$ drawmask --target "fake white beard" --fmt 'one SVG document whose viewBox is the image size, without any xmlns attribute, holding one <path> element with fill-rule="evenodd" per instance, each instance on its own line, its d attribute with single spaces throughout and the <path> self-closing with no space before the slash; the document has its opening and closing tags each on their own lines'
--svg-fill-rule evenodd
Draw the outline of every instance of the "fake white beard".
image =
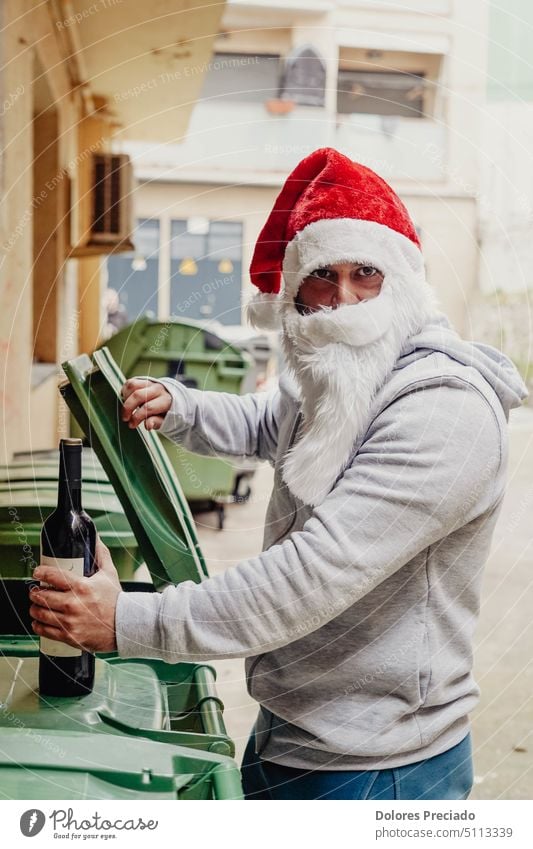
<svg viewBox="0 0 533 849">
<path fill-rule="evenodd" d="M 286 358 L 300 388 L 303 418 L 300 438 L 286 456 L 283 467 L 282 476 L 290 491 L 304 503 L 315 506 L 321 503 L 349 462 L 357 438 L 363 435 L 369 425 L 369 411 L 377 392 L 390 375 L 405 341 L 421 329 L 437 307 L 429 285 L 425 281 L 407 283 L 401 278 L 393 280 L 387 276 L 377 297 L 357 304 L 300 315 L 293 302 L 285 301 L 281 309 L 283 331 L 282 342 Z"/>
</svg>

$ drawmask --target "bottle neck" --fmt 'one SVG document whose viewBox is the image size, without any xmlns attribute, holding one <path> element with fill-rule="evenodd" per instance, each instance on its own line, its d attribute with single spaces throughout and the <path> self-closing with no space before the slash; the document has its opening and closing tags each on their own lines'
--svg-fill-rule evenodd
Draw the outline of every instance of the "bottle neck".
<svg viewBox="0 0 533 849">
<path fill-rule="evenodd" d="M 63 442 L 60 446 L 60 459 L 58 489 L 58 509 L 62 512 L 67 513 L 71 511 L 80 512 L 82 508 L 81 489 L 81 446 L 64 445 Z"/>
</svg>

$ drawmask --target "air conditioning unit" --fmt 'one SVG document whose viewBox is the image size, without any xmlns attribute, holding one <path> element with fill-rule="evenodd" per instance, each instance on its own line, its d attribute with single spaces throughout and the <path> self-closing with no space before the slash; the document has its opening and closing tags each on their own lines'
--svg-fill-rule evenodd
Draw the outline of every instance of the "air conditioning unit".
<svg viewBox="0 0 533 849">
<path fill-rule="evenodd" d="M 121 154 L 95 153 L 86 164 L 79 185 L 79 203 L 74 209 L 75 215 L 73 223 L 73 245 L 70 256 L 85 256 L 133 250 L 132 233 L 134 228 L 132 194 L 134 186 L 132 165 L 129 156 Z"/>
<path fill-rule="evenodd" d="M 114 245 L 130 240 L 133 228 L 132 207 L 133 171 L 129 156 L 122 154 L 94 154 L 93 159 L 92 218 L 89 241 L 90 245 Z"/>
</svg>

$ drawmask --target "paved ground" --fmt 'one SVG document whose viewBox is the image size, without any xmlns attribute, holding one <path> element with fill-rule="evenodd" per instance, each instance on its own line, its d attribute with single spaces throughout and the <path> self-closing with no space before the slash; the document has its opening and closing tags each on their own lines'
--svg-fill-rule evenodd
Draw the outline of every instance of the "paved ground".
<svg viewBox="0 0 533 849">
<path fill-rule="evenodd" d="M 522 408 L 513 414 L 510 427 L 511 449 L 507 495 L 494 536 L 492 550 L 486 570 L 481 613 L 476 636 L 475 661 L 476 678 L 481 688 L 480 703 L 473 715 L 476 784 L 471 797 L 477 799 L 533 799 L 533 615 L 533 409 Z"/>
<path fill-rule="evenodd" d="M 476 678 L 482 690 L 480 704 L 472 716 L 476 781 L 471 799 L 533 799 L 533 415 L 533 410 L 521 409 L 511 418 L 511 449 L 508 491 L 496 531 L 491 555 L 486 569 L 481 614 L 476 636 L 475 662 Z M 212 573 L 218 572 L 261 550 L 263 520 L 272 479 L 271 470 L 265 464 L 256 475 L 252 500 L 247 504 L 228 508 L 226 528 L 221 532 L 216 530 L 216 520 L 212 513 L 197 517 L 200 539 Z M 237 757 L 241 755 L 256 714 L 256 706 L 246 693 L 242 660 L 216 662 L 219 678 L 219 692 L 226 705 L 225 715 L 229 731 L 237 745 Z"/>
</svg>

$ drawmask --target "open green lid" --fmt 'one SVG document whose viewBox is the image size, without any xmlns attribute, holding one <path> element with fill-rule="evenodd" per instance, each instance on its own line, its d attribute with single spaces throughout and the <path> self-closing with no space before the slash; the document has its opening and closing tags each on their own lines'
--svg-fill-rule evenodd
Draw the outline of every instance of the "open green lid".
<svg viewBox="0 0 533 849">
<path fill-rule="evenodd" d="M 208 574 L 199 546 L 191 513 L 178 481 L 157 434 L 144 428 L 130 429 L 121 417 L 121 388 L 126 380 L 107 348 L 94 351 L 92 357 L 83 355 L 62 364 L 68 380 L 60 388 L 61 393 L 90 443 L 108 476 L 123 507 L 156 587 L 188 580 L 199 582 Z"/>
</svg>

